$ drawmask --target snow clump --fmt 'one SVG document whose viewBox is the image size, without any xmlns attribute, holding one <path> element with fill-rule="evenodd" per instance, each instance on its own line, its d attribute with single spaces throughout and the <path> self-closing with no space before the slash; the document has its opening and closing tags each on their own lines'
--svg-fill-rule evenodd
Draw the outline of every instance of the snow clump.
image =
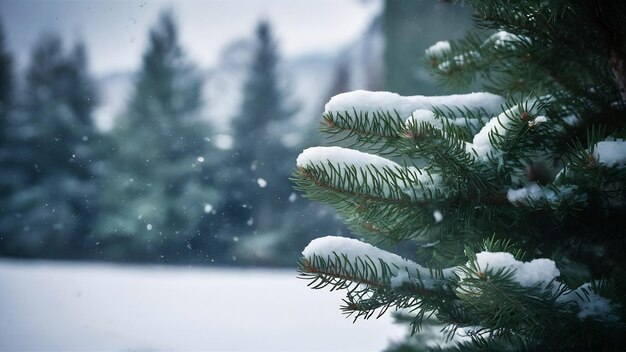
<svg viewBox="0 0 626 352">
<path fill-rule="evenodd" d="M 618 321 L 620 318 L 616 312 L 621 306 L 600 295 L 594 291 L 591 283 L 585 283 L 578 288 L 567 293 L 559 297 L 557 300 L 561 302 L 574 302 L 577 306 L 578 310 L 577 317 L 582 320 L 589 318 L 594 318 L 601 321 L 614 322 Z"/>
<path fill-rule="evenodd" d="M 546 285 L 560 275 L 560 273 L 554 261 L 545 258 L 535 259 L 529 262 L 523 262 L 516 260 L 512 254 L 507 252 L 489 252 L 485 251 L 476 254 L 476 263 L 481 271 L 484 272 L 487 270 L 494 272 L 500 269 L 510 270 L 514 270 L 513 279 L 521 285 L 525 287 L 531 287 L 540 284 Z"/>
<path fill-rule="evenodd" d="M 501 112 L 501 106 L 505 101 L 503 97 L 494 94 L 483 92 L 464 94 L 458 94 L 443 96 L 423 96 L 419 95 L 411 96 L 402 96 L 398 94 L 384 91 L 376 92 L 361 90 L 348 92 L 339 94 L 331 98 L 325 106 L 325 114 L 340 114 L 358 112 L 371 114 L 383 112 L 396 113 L 403 119 L 408 119 L 415 110 L 431 110 L 438 107 L 443 109 L 443 107 L 476 110 L 483 110 L 492 116 Z"/>
<path fill-rule="evenodd" d="M 312 240 L 302 253 L 307 260 L 312 261 L 315 257 L 335 259 L 337 255 L 351 264 L 355 264 L 360 259 L 372 265 L 378 273 L 383 273 L 383 265 L 381 261 L 388 265 L 391 277 L 390 283 L 392 287 L 398 287 L 406 283 L 418 284 L 420 279 L 425 287 L 430 288 L 435 288 L 436 280 L 432 278 L 430 270 L 414 262 L 389 252 L 382 250 L 364 242 L 354 239 L 336 236 L 328 236 Z M 453 277 L 455 272 L 451 269 L 446 269 L 442 272 L 444 277 Z"/>
<path fill-rule="evenodd" d="M 520 189 L 509 189 L 507 192 L 507 199 L 510 203 L 528 205 L 533 202 L 544 201 L 554 204 L 558 204 L 567 199 L 572 198 L 575 194 L 577 187 L 574 185 L 566 185 L 556 186 L 555 189 L 544 187 L 543 188 L 536 183 L 532 183 Z M 582 195 L 577 195 L 579 199 Z"/>
<path fill-rule="evenodd" d="M 626 164 L 626 142 L 620 138 L 616 140 L 607 140 L 597 143 L 594 148 L 593 153 L 594 158 L 600 163 L 607 166 L 622 166 Z"/>
<path fill-rule="evenodd" d="M 414 167 L 405 168 L 391 160 L 372 154 L 366 153 L 351 149 L 334 146 L 328 147 L 324 147 L 318 146 L 305 149 L 298 157 L 296 161 L 297 167 L 302 168 L 309 166 L 314 166 L 324 168 L 328 173 L 332 170 L 345 171 L 349 168 L 355 167 L 357 180 L 368 184 L 374 189 L 376 189 L 385 194 L 391 196 L 389 187 L 374 180 L 372 167 L 382 172 L 383 169 L 388 169 L 393 172 L 401 173 L 409 179 L 396 182 L 405 185 L 401 191 L 405 194 L 415 199 L 425 198 L 428 193 L 433 194 L 438 191 L 444 192 L 441 175 L 437 174 L 432 174 Z M 343 187 L 343 184 L 338 184 L 337 187 Z M 392 176 L 388 174 L 386 176 L 390 178 Z"/>
<path fill-rule="evenodd" d="M 451 47 L 449 42 L 447 41 L 438 41 L 427 49 L 425 51 L 425 55 L 428 56 L 441 56 L 450 51 L 451 51 Z"/>
</svg>

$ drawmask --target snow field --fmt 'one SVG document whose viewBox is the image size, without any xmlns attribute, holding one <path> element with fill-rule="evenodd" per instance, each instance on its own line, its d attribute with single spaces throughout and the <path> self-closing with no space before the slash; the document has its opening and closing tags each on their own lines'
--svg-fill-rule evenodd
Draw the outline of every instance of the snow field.
<svg viewBox="0 0 626 352">
<path fill-rule="evenodd" d="M 291 270 L 243 269 L 224 269 L 72 263 L 0 261 L 0 351 L 163 351 L 167 350 L 255 352 L 304 351 L 344 352 L 353 351 L 382 351 L 391 339 L 400 339 L 406 329 L 393 324 L 388 315 L 378 320 L 359 321 L 355 324 L 340 313 L 339 306 L 344 293 L 312 290 L 306 286 L 307 281 L 296 279 L 297 273 Z"/>
</svg>

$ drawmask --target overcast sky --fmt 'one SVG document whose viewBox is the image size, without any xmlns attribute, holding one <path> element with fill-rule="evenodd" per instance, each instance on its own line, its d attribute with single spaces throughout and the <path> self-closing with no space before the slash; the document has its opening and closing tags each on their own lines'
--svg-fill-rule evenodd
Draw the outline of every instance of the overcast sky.
<svg viewBox="0 0 626 352">
<path fill-rule="evenodd" d="M 98 74 L 132 70 L 137 67 L 146 42 L 147 31 L 157 18 L 160 10 L 166 7 L 173 9 L 179 21 L 181 40 L 188 54 L 203 67 L 209 67 L 216 63 L 222 48 L 233 40 L 252 36 L 255 25 L 259 19 L 269 19 L 279 40 L 283 56 L 294 56 L 315 53 L 331 53 L 357 37 L 365 28 L 380 6 L 379 1 L 345 0 L 148 0 L 0 0 L 0 14 L 4 25 L 9 48 L 15 56 L 21 69 L 25 66 L 34 43 L 42 32 L 52 30 L 62 33 L 67 43 L 79 37 L 86 42 L 89 52 L 92 70 Z"/>
</svg>

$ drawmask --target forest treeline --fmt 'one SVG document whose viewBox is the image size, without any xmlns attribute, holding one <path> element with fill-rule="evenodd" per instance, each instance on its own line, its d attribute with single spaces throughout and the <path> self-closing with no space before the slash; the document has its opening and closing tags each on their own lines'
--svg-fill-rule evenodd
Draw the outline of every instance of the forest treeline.
<svg viewBox="0 0 626 352">
<path fill-rule="evenodd" d="M 269 22 L 259 22 L 256 27 L 239 109 L 230 120 L 231 149 L 217 148 L 214 140 L 216 128 L 205 114 L 212 102 L 203 99 L 204 76 L 198 66 L 189 59 L 179 41 L 176 19 L 171 12 L 163 12 L 148 34 L 148 42 L 124 108 L 109 131 L 98 130 L 93 116 L 100 103 L 96 78 L 90 71 L 86 44 L 78 42 L 68 47 L 57 33 L 45 33 L 37 42 L 24 72 L 17 72 L 3 32 L 0 27 L 0 246 L 0 255 L 14 257 L 237 265 L 291 265 L 298 259 L 300 250 L 313 238 L 345 231 L 341 222 L 322 205 L 302 200 L 293 190 L 289 180 L 297 153 L 313 141 L 304 137 L 300 143 L 283 143 L 282 137 L 295 129 L 292 118 L 297 109 L 281 76 L 279 50 Z M 430 80 L 417 73 L 424 47 L 433 41 L 432 33 L 425 33 L 408 13 L 419 13 L 426 19 L 445 11 L 466 19 L 466 13 L 445 5 L 406 1 L 390 1 L 371 27 L 383 34 L 387 46 L 382 54 L 384 75 L 373 77 L 365 88 L 350 82 L 349 71 L 355 63 L 340 59 L 332 87 L 310 87 L 319 90 L 328 89 L 328 95 L 359 88 L 407 91 L 409 85 L 423 88 L 414 93 L 427 94 L 437 90 Z M 312 125 L 303 135 L 314 135 L 316 126 Z M 439 36 L 455 35 L 444 30 Z M 402 62 L 409 55 L 415 60 Z"/>
</svg>

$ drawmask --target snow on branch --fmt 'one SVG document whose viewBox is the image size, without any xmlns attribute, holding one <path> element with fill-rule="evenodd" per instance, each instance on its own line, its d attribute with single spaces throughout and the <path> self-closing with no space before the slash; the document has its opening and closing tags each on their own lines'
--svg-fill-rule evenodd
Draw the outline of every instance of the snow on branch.
<svg viewBox="0 0 626 352">
<path fill-rule="evenodd" d="M 507 252 L 490 252 L 484 251 L 476 254 L 476 259 L 475 264 L 478 270 L 483 273 L 489 270 L 493 273 L 502 269 L 513 272 L 512 279 L 524 287 L 532 287 L 538 285 L 543 288 L 546 289 L 550 283 L 560 276 L 560 272 L 554 261 L 546 258 L 535 259 L 529 262 L 524 262 L 516 260 L 512 254 Z M 571 302 L 576 304 L 577 310 L 577 317 L 581 319 L 592 318 L 602 321 L 615 322 L 620 319 L 616 311 L 620 306 L 608 299 L 599 295 L 596 291 L 591 283 L 586 283 L 576 289 L 571 291 L 567 291 L 556 299 L 558 303 L 566 303 Z M 555 286 L 551 290 L 559 291 L 559 287 Z M 473 263 L 468 263 L 469 267 Z"/>
<path fill-rule="evenodd" d="M 401 118 L 406 119 L 417 110 L 430 110 L 443 107 L 454 108 L 480 109 L 485 111 L 492 116 L 501 112 L 501 106 L 504 102 L 504 98 L 494 94 L 482 92 L 466 94 L 460 94 L 444 96 L 402 96 L 398 94 L 389 92 L 375 92 L 360 90 L 344 93 L 332 97 L 325 107 L 325 114 L 339 114 L 352 113 L 353 111 L 373 114 L 383 112 L 397 113 Z"/>
<path fill-rule="evenodd" d="M 418 125 L 421 123 L 427 123 L 438 129 L 443 129 L 444 125 L 443 121 L 437 117 L 433 111 L 425 109 L 418 109 L 411 114 L 411 116 L 406 119 L 405 125 L 409 128 L 412 126 Z"/>
<path fill-rule="evenodd" d="M 533 203 L 544 201 L 553 204 L 559 204 L 565 200 L 576 198 L 582 200 L 584 195 L 576 192 L 578 187 L 574 185 L 564 185 L 556 186 L 551 188 L 547 187 L 542 187 L 533 182 L 522 188 L 518 189 L 509 189 L 507 192 L 507 198 L 510 203 L 522 205 L 530 205 Z"/>
<path fill-rule="evenodd" d="M 525 42 L 530 42 L 530 38 L 524 36 L 518 35 L 513 34 L 505 31 L 498 31 L 490 36 L 483 44 L 483 46 L 492 46 L 496 48 L 501 48 L 505 49 L 514 48 L 514 43 Z"/>
<path fill-rule="evenodd" d="M 451 46 L 449 42 L 447 41 L 438 41 L 427 49 L 425 51 L 425 55 L 428 56 L 442 56 L 447 53 L 451 51 Z"/>
<path fill-rule="evenodd" d="M 602 321 L 611 322 L 615 322 L 619 321 L 619 316 L 616 311 L 621 306 L 606 298 L 599 295 L 594 289 L 592 283 L 585 283 L 576 289 L 564 294 L 558 298 L 558 302 L 571 302 L 575 303 L 578 309 L 577 317 L 583 320 L 589 318 L 593 318 Z"/>
<path fill-rule="evenodd" d="M 472 143 L 466 143 L 466 149 L 468 153 L 473 153 L 483 160 L 486 160 L 489 155 L 494 152 L 492 141 L 495 136 L 502 137 L 507 135 L 513 122 L 513 118 L 510 117 L 519 114 L 519 106 L 513 106 L 513 107 L 493 118 L 473 137 Z"/>
<path fill-rule="evenodd" d="M 481 42 L 470 42 L 475 50 L 466 50 L 462 52 L 452 50 L 450 43 L 446 41 L 438 42 L 432 46 L 425 50 L 425 56 L 431 59 L 435 63 L 443 59 L 436 67 L 441 71 L 448 72 L 452 69 L 472 63 L 477 63 L 484 61 L 493 56 L 492 51 L 498 52 L 514 50 L 521 43 L 530 43 L 531 39 L 527 37 L 510 33 L 505 31 L 498 31 L 490 36 L 485 40 Z"/>
<path fill-rule="evenodd" d="M 370 192 L 390 197 L 396 197 L 403 194 L 414 199 L 422 199 L 443 191 L 440 175 L 432 174 L 414 167 L 405 167 L 385 158 L 351 149 L 333 146 L 328 148 L 319 146 L 305 149 L 297 158 L 296 163 L 299 168 L 313 167 L 327 174 L 335 187 L 341 187 L 346 189 L 355 188 L 350 186 L 350 182 L 356 181 L 356 183 L 366 187 Z M 348 173 L 355 178 L 351 181 L 344 176 Z"/>
<path fill-rule="evenodd" d="M 514 271 L 512 278 L 522 286 L 527 287 L 531 287 L 540 284 L 546 285 L 560 275 L 560 273 L 556 266 L 555 262 L 549 259 L 543 258 L 535 259 L 529 262 L 524 262 L 516 260 L 512 254 L 507 252 L 490 252 L 484 251 L 476 254 L 476 261 L 477 269 L 484 273 L 488 270 L 495 272 L 501 269 L 510 270 Z"/>
<path fill-rule="evenodd" d="M 486 161 L 490 155 L 495 152 L 494 141 L 503 140 L 512 131 L 516 121 L 522 118 L 522 113 L 529 119 L 528 126 L 533 127 L 548 120 L 543 116 L 532 117 L 533 111 L 523 111 L 521 105 L 515 105 L 503 112 L 504 99 L 500 96 L 488 93 L 477 93 L 443 96 L 401 96 L 397 94 L 388 92 L 374 92 L 359 90 L 334 96 L 326 105 L 325 111 L 326 115 L 357 114 L 368 114 L 372 116 L 387 112 L 395 112 L 401 118 L 406 120 L 405 124 L 407 128 L 423 123 L 427 123 L 435 128 L 440 129 L 447 123 L 458 125 L 459 121 L 439 116 L 434 112 L 440 109 L 481 110 L 493 117 L 489 121 L 473 138 L 472 142 L 465 145 L 466 152 L 476 156 L 482 161 Z"/>
<path fill-rule="evenodd" d="M 340 164 L 352 165 L 358 168 L 364 168 L 368 166 L 373 166 L 379 168 L 386 167 L 392 169 L 401 168 L 400 165 L 388 159 L 379 156 L 345 148 L 333 146 L 327 147 L 318 146 L 305 149 L 297 158 L 296 163 L 297 167 L 305 167 L 312 164 L 323 164 L 329 161 L 334 164 Z"/>
<path fill-rule="evenodd" d="M 596 160 L 600 163 L 607 166 L 622 166 L 626 164 L 626 141 L 619 139 L 617 140 L 608 140 L 597 143 L 593 149 L 593 155 Z"/>
<path fill-rule="evenodd" d="M 318 257 L 331 262 L 336 258 L 341 258 L 343 266 L 357 269 L 358 272 L 360 263 L 369 263 L 371 273 L 379 273 L 377 282 L 381 285 L 390 285 L 397 288 L 405 283 L 422 285 L 425 289 L 434 289 L 438 281 L 432 271 L 414 262 L 355 239 L 336 236 L 327 236 L 311 241 L 302 253 L 304 258 L 311 263 L 315 263 Z M 455 277 L 453 269 L 444 269 L 442 278 L 451 278 Z"/>
</svg>

